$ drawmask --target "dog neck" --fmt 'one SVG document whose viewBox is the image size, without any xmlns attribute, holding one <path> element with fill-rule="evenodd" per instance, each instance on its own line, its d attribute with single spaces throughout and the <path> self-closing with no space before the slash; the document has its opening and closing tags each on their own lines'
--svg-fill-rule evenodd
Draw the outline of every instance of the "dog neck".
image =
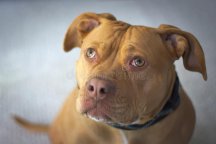
<svg viewBox="0 0 216 144">
<path fill-rule="evenodd" d="M 137 130 L 147 128 L 157 123 L 163 119 L 167 116 L 172 112 L 176 110 L 180 103 L 180 97 L 178 92 L 179 90 L 179 79 L 177 75 L 176 76 L 176 77 L 172 92 L 171 96 L 165 104 L 161 111 L 152 119 L 143 124 L 135 124 L 123 125 L 116 123 L 108 124 L 111 126 L 119 129 L 126 130 Z"/>
</svg>

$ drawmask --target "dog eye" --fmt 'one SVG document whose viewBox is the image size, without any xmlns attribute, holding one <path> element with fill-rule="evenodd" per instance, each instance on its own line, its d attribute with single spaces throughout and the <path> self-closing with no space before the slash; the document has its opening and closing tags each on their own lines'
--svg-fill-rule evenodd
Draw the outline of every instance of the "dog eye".
<svg viewBox="0 0 216 144">
<path fill-rule="evenodd" d="M 140 67 L 144 66 L 145 62 L 142 58 L 134 58 L 131 63 L 131 65 L 135 66 L 136 67 Z"/>
<path fill-rule="evenodd" d="M 94 58 L 96 55 L 96 51 L 92 48 L 88 48 L 86 54 L 87 57 L 90 58 Z"/>
</svg>

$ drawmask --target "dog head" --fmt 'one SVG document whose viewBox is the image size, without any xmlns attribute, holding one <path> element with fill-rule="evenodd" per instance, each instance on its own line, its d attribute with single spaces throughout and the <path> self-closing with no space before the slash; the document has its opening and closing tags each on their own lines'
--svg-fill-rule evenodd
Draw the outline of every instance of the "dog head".
<svg viewBox="0 0 216 144">
<path fill-rule="evenodd" d="M 79 93 L 76 98 L 76 105 L 77 111 L 93 119 L 109 123 L 113 123 L 130 124 L 139 121 L 147 121 L 155 116 L 162 108 L 171 94 L 173 84 L 175 80 L 175 74 L 174 61 L 182 57 L 186 69 L 191 71 L 200 72 L 205 80 L 207 79 L 206 69 L 204 55 L 201 46 L 195 37 L 191 34 L 173 26 L 167 25 L 162 25 L 158 28 L 153 28 L 142 26 L 134 26 L 118 20 L 112 15 L 105 13 L 101 14 L 89 13 L 84 13 L 75 19 L 69 28 L 66 34 L 64 44 L 64 50 L 69 51 L 75 47 L 80 47 L 81 51 L 76 66 L 76 76 Z"/>
</svg>

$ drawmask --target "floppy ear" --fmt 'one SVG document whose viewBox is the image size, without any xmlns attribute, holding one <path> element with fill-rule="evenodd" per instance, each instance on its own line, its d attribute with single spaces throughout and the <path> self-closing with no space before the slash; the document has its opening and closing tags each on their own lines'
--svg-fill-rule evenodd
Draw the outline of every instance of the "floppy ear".
<svg viewBox="0 0 216 144">
<path fill-rule="evenodd" d="M 205 59 L 203 51 L 201 46 L 197 39 L 190 33 L 183 31 L 180 29 L 174 26 L 168 25 L 163 25 L 160 25 L 158 29 L 159 33 L 168 49 L 170 50 L 171 54 L 175 60 L 181 57 L 182 55 L 183 59 L 184 67 L 188 70 L 192 71 L 199 72 L 202 74 L 204 80 L 207 80 L 207 74 L 206 70 Z"/>
<path fill-rule="evenodd" d="M 69 27 L 66 33 L 64 41 L 64 51 L 68 52 L 69 51 L 73 48 L 76 47 L 80 47 L 83 39 L 84 39 L 86 35 L 90 32 L 96 27 L 100 25 L 101 21 L 101 19 L 116 20 L 116 19 L 113 15 L 106 13 L 97 14 L 93 13 L 83 13 L 75 19 Z"/>
</svg>

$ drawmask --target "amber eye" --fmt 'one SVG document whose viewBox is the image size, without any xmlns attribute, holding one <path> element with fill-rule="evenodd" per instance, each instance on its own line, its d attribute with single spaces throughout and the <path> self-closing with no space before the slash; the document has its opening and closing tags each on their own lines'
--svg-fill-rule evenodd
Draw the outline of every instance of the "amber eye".
<svg viewBox="0 0 216 144">
<path fill-rule="evenodd" d="M 145 62 L 142 58 L 134 58 L 131 63 L 131 65 L 135 66 L 136 67 L 140 67 L 144 66 Z"/>
<path fill-rule="evenodd" d="M 96 55 L 96 51 L 92 48 L 88 48 L 86 52 L 86 56 L 89 58 L 94 58 Z"/>
</svg>

